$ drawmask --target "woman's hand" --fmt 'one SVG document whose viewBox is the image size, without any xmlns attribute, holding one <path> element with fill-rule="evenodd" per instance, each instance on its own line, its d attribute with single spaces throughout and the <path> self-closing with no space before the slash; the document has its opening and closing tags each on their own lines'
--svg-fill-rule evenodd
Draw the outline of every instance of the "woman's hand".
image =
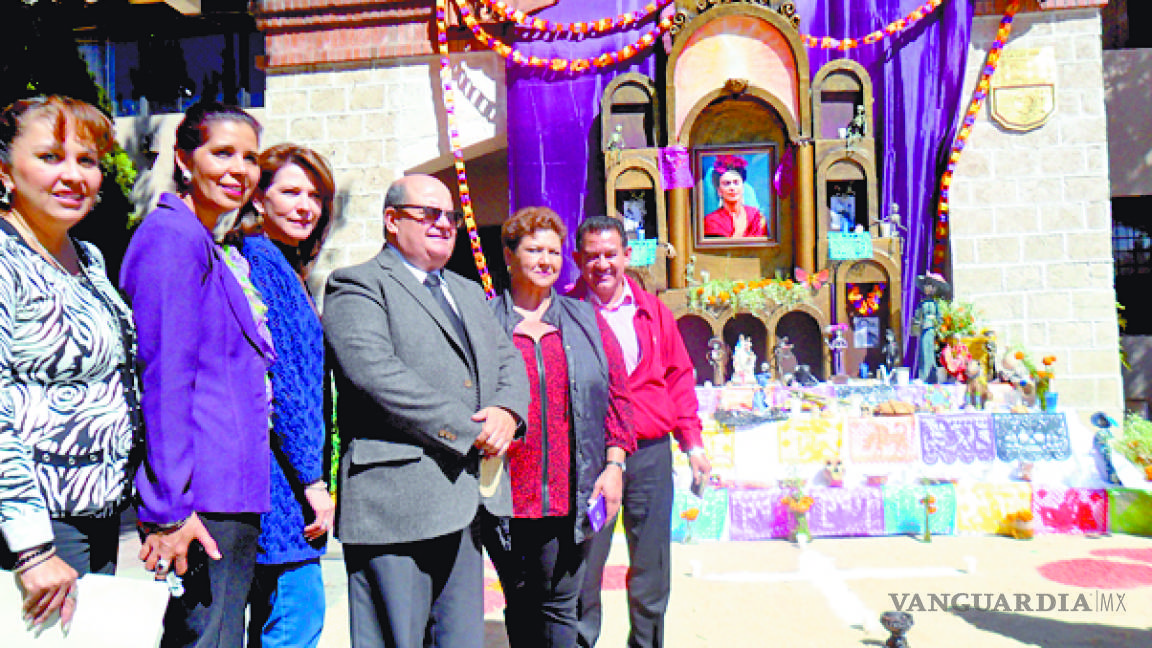
<svg viewBox="0 0 1152 648">
<path fill-rule="evenodd" d="M 604 494 L 606 509 L 606 521 L 611 521 L 620 509 L 622 500 L 623 480 L 623 473 L 617 465 L 608 464 L 596 481 L 589 501 L 593 503 L 600 494 Z"/>
<path fill-rule="evenodd" d="M 19 575 L 19 581 L 23 594 L 23 611 L 24 619 L 37 626 L 46 622 L 55 613 L 59 611 L 62 625 L 65 629 L 69 626 L 76 607 L 77 572 L 56 555 L 28 569 Z"/>
<path fill-rule="evenodd" d="M 309 541 L 319 538 L 328 532 L 333 527 L 335 506 L 331 496 L 321 483 L 320 487 L 310 486 L 304 489 L 305 496 L 315 515 L 315 520 L 304 528 L 303 535 Z"/>
<path fill-rule="evenodd" d="M 147 570 L 155 572 L 158 580 L 162 580 L 170 567 L 179 575 L 185 574 L 188 568 L 188 549 L 193 540 L 199 541 L 209 556 L 216 561 L 222 557 L 215 541 L 194 512 L 182 526 L 169 532 L 152 532 L 144 539 L 139 555 Z"/>
</svg>

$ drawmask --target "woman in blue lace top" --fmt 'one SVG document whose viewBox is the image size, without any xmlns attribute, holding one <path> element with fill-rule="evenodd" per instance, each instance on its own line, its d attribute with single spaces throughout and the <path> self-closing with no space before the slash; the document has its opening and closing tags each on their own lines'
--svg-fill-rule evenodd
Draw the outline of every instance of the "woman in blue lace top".
<svg viewBox="0 0 1152 648">
<path fill-rule="evenodd" d="M 249 647 L 317 646 L 326 610 L 319 562 L 333 519 L 334 506 L 323 475 L 325 438 L 323 398 L 323 337 L 320 322 L 304 281 L 323 241 L 330 219 L 334 188 L 330 166 L 316 151 L 284 143 L 264 151 L 259 158 L 261 178 L 251 204 L 250 220 L 262 220 L 262 233 L 245 236 L 242 251 L 251 266 L 251 279 L 268 307 L 268 322 L 277 356 L 271 367 L 273 394 L 271 450 L 271 510 L 262 516 L 257 570 L 250 597 Z"/>
</svg>

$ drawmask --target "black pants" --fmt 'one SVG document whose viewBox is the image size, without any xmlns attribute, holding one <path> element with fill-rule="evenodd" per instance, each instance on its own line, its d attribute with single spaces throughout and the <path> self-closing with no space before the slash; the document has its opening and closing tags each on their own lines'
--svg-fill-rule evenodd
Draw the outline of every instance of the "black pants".
<svg viewBox="0 0 1152 648">
<path fill-rule="evenodd" d="M 432 539 L 399 544 L 383 545 L 346 544 L 343 548 L 348 580 L 351 648 L 482 648 L 484 631 L 483 612 L 483 562 L 477 520 L 470 527 Z"/>
<path fill-rule="evenodd" d="M 489 525 L 485 526 L 484 545 L 499 575 L 506 602 L 505 621 L 511 648 L 573 648 L 577 641 L 577 604 L 584 573 L 584 545 L 574 543 L 574 517 L 570 516 L 511 520 L 511 551 L 506 550 Z"/>
<path fill-rule="evenodd" d="M 657 648 L 664 646 L 664 617 L 670 594 L 670 533 L 673 492 L 671 446 L 666 437 L 656 442 L 642 442 L 635 453 L 627 459 L 621 513 L 628 546 L 630 567 L 627 581 L 630 628 L 628 647 Z M 595 645 L 601 630 L 601 581 L 611 545 L 614 523 L 612 519 L 588 544 L 584 581 L 579 603 L 579 646 L 589 648 Z"/>
<path fill-rule="evenodd" d="M 53 543 L 60 558 L 81 576 L 90 573 L 113 575 L 116 567 L 119 538 L 119 513 L 105 517 L 68 517 L 51 519 Z M 2 536 L 0 536 L 0 568 L 11 569 L 15 562 L 16 556 L 8 548 Z"/>
<path fill-rule="evenodd" d="M 197 513 L 223 555 L 220 561 L 210 559 L 199 542 L 193 542 L 189 549 L 189 567 L 183 578 L 185 592 L 182 597 L 170 599 L 164 618 L 164 634 L 161 644 L 162 648 L 243 648 L 245 632 L 245 609 L 255 569 L 260 523 L 259 514 L 227 514 Z"/>
</svg>

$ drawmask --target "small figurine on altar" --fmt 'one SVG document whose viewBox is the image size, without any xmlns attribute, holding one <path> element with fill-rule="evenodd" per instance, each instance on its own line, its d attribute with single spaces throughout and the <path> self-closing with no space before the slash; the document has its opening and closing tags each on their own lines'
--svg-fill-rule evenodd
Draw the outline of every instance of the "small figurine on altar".
<svg viewBox="0 0 1152 648">
<path fill-rule="evenodd" d="M 695 278 L 696 255 L 691 253 L 688 258 L 685 265 L 685 280 L 687 286 L 697 286 L 700 282 Z"/>
<path fill-rule="evenodd" d="M 756 382 L 761 387 L 767 387 L 771 380 L 771 370 L 768 361 L 763 361 L 760 366 L 760 370 L 756 375 Z"/>
<path fill-rule="evenodd" d="M 738 385 L 747 386 L 756 384 L 755 370 L 756 358 L 750 338 L 746 335 L 741 334 L 738 338 L 733 355 L 733 382 Z"/>
<path fill-rule="evenodd" d="M 790 342 L 788 336 L 781 336 L 777 341 L 774 351 L 774 358 L 776 365 L 776 377 L 782 384 L 786 385 L 790 384 L 797 366 L 797 361 L 793 352 L 793 346 Z"/>
<path fill-rule="evenodd" d="M 954 334 L 948 337 L 948 342 L 940 353 L 940 363 L 944 368 L 951 380 L 957 382 L 965 382 L 967 378 L 967 371 L 969 363 L 972 359 L 971 353 L 967 346 L 961 342 L 959 335 Z"/>
<path fill-rule="evenodd" d="M 985 358 L 985 375 L 990 379 L 994 380 L 997 375 L 997 363 L 996 356 L 998 352 L 996 332 L 992 330 L 988 329 L 981 332 L 984 338 Z"/>
<path fill-rule="evenodd" d="M 624 148 L 623 131 L 623 124 L 616 124 L 612 133 L 609 137 L 608 148 L 609 150 L 618 151 Z"/>
<path fill-rule="evenodd" d="M 713 368 L 714 376 L 714 384 L 718 387 L 725 385 L 725 372 L 727 361 L 727 350 L 726 345 L 722 339 L 718 337 L 714 337 L 709 340 L 708 345 L 709 348 L 708 359 Z"/>
<path fill-rule="evenodd" d="M 981 363 L 975 360 L 969 360 L 966 372 L 967 389 L 966 390 L 966 401 L 967 405 L 976 410 L 983 410 L 990 399 L 990 391 L 987 385 L 987 381 L 983 373 L 983 367 Z"/>
<path fill-rule="evenodd" d="M 885 341 L 882 348 L 882 352 L 884 357 L 884 365 L 888 373 L 892 373 L 901 363 L 901 358 L 902 352 L 901 345 L 895 338 L 895 332 L 890 328 L 885 331 Z"/>
<path fill-rule="evenodd" d="M 835 324 L 827 327 L 825 331 L 829 338 L 827 343 L 832 355 L 832 372 L 835 380 L 839 378 L 838 382 L 843 382 L 846 378 L 844 370 L 843 355 L 848 346 L 847 341 L 844 336 L 844 331 L 848 326 L 845 324 Z"/>
<path fill-rule="evenodd" d="M 867 122 L 864 105 L 857 105 L 855 114 L 849 123 L 846 129 L 846 145 L 850 146 L 865 136 L 867 127 Z"/>
<path fill-rule="evenodd" d="M 1003 381 L 1012 384 L 1016 392 L 1019 405 L 1012 410 L 1016 411 L 1026 411 L 1037 404 L 1036 386 L 1029 371 L 1023 362 L 1023 353 L 1008 351 L 1000 362 L 1000 374 Z"/>
<path fill-rule="evenodd" d="M 926 383 L 936 382 L 937 353 L 936 342 L 939 312 L 935 300 L 939 298 L 948 299 L 951 294 L 951 288 L 941 275 L 929 273 L 917 277 L 916 284 L 922 295 L 922 299 L 915 312 L 912 328 L 912 333 L 918 340 L 917 354 L 918 368 L 917 378 Z"/>
</svg>

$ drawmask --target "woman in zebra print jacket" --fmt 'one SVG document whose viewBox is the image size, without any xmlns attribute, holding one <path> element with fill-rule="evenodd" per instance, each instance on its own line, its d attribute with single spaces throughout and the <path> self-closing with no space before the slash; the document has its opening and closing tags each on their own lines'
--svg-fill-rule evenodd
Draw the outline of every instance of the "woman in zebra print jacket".
<svg viewBox="0 0 1152 648">
<path fill-rule="evenodd" d="M 67 232 L 95 206 L 102 179 L 99 161 L 112 147 L 112 123 L 103 113 L 86 103 L 58 95 L 17 101 L 0 113 L 0 370 L 0 565 L 16 570 L 24 595 L 24 616 L 39 626 L 59 611 L 66 626 L 75 608 L 75 585 L 79 574 L 114 572 L 118 540 L 119 513 L 130 492 L 127 474 L 136 431 L 135 336 L 130 313 L 105 275 L 104 261 L 95 246 L 71 238 Z"/>
</svg>

